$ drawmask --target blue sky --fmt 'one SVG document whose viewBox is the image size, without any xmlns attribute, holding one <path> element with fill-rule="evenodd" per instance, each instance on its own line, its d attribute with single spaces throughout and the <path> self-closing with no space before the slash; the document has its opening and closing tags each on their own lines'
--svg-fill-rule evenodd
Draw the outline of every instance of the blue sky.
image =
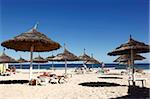
<svg viewBox="0 0 150 99">
<path fill-rule="evenodd" d="M 86 49 L 86 53 L 89 54 L 93 53 L 94 57 L 101 61 L 108 62 L 112 62 L 116 57 L 111 56 L 107 56 L 108 52 L 113 50 L 121 44 L 126 42 L 131 34 L 134 39 L 144 42 L 148 44 L 149 42 L 149 0 L 23 0 L 0 0 L 0 42 L 12 38 L 20 33 L 28 31 L 36 22 L 39 22 L 39 26 L 38 30 L 46 35 L 53 40 L 59 42 L 62 46 L 65 42 L 68 49 L 72 52 L 77 55 L 82 55 L 84 47 Z M 6 53 L 13 57 L 18 58 L 20 55 L 25 58 L 29 59 L 29 52 L 16 52 L 12 50 L 6 50 Z M 39 53 L 44 57 L 50 56 L 51 52 L 46 53 Z M 56 54 L 63 51 L 62 47 L 61 49 L 53 52 Z M 0 46 L 0 53 L 4 49 Z M 148 58 L 149 54 L 143 54 Z M 147 59 L 142 62 L 148 62 L 149 59 Z M 34 53 L 34 56 L 37 56 L 37 53 Z"/>
</svg>

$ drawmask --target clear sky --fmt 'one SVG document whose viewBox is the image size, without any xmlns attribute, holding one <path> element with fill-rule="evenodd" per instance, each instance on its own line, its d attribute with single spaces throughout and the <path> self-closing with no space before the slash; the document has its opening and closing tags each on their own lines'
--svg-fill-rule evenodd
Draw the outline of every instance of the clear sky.
<svg viewBox="0 0 150 99">
<path fill-rule="evenodd" d="M 112 62 L 116 57 L 111 56 L 107 56 L 108 52 L 113 50 L 121 44 L 127 42 L 130 33 L 134 39 L 144 42 L 147 44 L 149 43 L 149 4 L 149 0 L 0 0 L 0 42 L 7 40 L 16 36 L 23 32 L 27 31 L 37 22 L 39 22 L 39 26 L 38 30 L 46 35 L 53 40 L 59 42 L 62 46 L 65 42 L 68 49 L 72 52 L 77 55 L 82 55 L 84 47 L 86 49 L 86 53 L 89 54 L 93 53 L 94 57 L 101 61 L 108 62 Z M 20 55 L 25 58 L 29 59 L 29 52 L 16 52 L 12 50 L 6 50 L 6 53 L 13 57 L 18 58 Z M 40 53 L 41 56 L 46 57 L 51 55 L 53 53 L 50 52 L 46 53 Z M 53 52 L 56 54 L 63 51 L 62 47 L 61 49 Z M 4 47 L 0 47 L 0 51 L 1 53 Z M 150 58 L 143 61 L 147 63 Z M 148 53 L 143 55 L 148 58 Z M 37 56 L 36 52 L 33 56 Z"/>
</svg>

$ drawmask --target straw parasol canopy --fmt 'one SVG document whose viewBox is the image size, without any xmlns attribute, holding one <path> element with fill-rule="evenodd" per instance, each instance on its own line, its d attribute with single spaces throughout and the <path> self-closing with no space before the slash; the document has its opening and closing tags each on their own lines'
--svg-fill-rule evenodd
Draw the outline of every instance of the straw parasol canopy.
<svg viewBox="0 0 150 99">
<path fill-rule="evenodd" d="M 92 69 L 93 67 L 93 62 L 95 61 L 96 63 L 96 61 L 93 57 L 93 59 L 88 55 L 85 53 L 85 47 L 84 50 L 83 55 L 80 55 L 79 58 L 82 62 L 83 60 L 83 66 L 87 66 L 84 64 L 92 64 Z"/>
<path fill-rule="evenodd" d="M 150 45 L 145 44 L 145 43 L 134 40 L 131 36 L 130 34 L 130 37 L 127 43 L 123 44 L 122 44 L 113 51 L 108 53 L 108 55 L 113 56 L 127 54 L 131 54 L 131 49 L 132 49 L 134 53 L 145 53 L 150 52 Z"/>
<path fill-rule="evenodd" d="M 60 53 L 56 55 L 53 59 L 53 61 L 59 61 L 57 62 L 66 61 L 79 61 L 79 58 L 75 55 L 69 51 L 65 48 L 63 53 Z"/>
<path fill-rule="evenodd" d="M 17 63 L 17 61 L 13 58 L 5 54 L 5 53 L 4 51 L 0 57 L 0 63 Z"/>
<path fill-rule="evenodd" d="M 124 55 L 122 55 L 118 57 L 118 58 L 113 61 L 115 62 L 129 62 L 127 61 L 131 59 L 131 56 L 128 54 Z M 146 58 L 140 55 L 136 54 L 132 57 L 134 57 L 134 60 L 141 60 L 146 59 Z"/>
<path fill-rule="evenodd" d="M 85 53 L 85 48 L 84 51 L 83 55 L 81 55 L 80 54 L 79 59 L 86 62 L 91 60 L 91 57 Z"/>
<path fill-rule="evenodd" d="M 49 60 L 45 59 L 39 55 L 39 56 L 34 58 L 33 61 L 34 63 L 38 63 L 38 68 L 40 71 L 40 63 L 47 63 L 48 61 Z"/>
<path fill-rule="evenodd" d="M 92 53 L 90 58 L 92 59 L 86 61 L 86 64 L 102 64 L 102 62 L 100 62 L 93 57 L 93 55 Z"/>
<path fill-rule="evenodd" d="M 134 54 L 139 53 L 145 53 L 150 52 L 150 45 L 148 45 L 142 42 L 137 41 L 133 39 L 132 38 L 130 34 L 130 37 L 127 43 L 123 44 L 122 44 L 113 51 L 108 53 L 108 55 L 112 56 L 121 55 L 127 54 L 131 56 L 130 61 L 129 59 L 130 63 L 129 61 L 131 68 L 132 66 L 132 78 L 133 86 L 135 86 L 134 75 Z"/>
<path fill-rule="evenodd" d="M 26 60 L 20 56 L 21 57 L 17 60 L 20 64 L 20 69 L 22 69 L 22 63 L 30 62 Z"/>
<path fill-rule="evenodd" d="M 114 62 L 119 62 L 119 64 L 122 64 L 128 66 L 130 65 L 131 56 L 128 54 L 124 55 L 122 55 L 118 57 L 118 58 L 113 61 Z M 146 59 L 146 58 L 140 55 L 136 54 L 134 54 L 134 61 L 139 60 L 141 60 Z M 127 68 L 127 67 L 126 66 L 126 68 Z"/>
<path fill-rule="evenodd" d="M 3 64 L 2 71 L 4 71 L 6 67 L 5 66 L 4 64 L 7 63 L 17 63 L 17 61 L 13 58 L 5 54 L 5 48 L 1 56 L 0 57 L 0 63 L 2 63 Z"/>
<path fill-rule="evenodd" d="M 83 55 L 81 55 L 80 54 L 79 59 L 83 61 L 87 64 L 101 64 L 101 62 L 100 62 L 93 57 L 93 54 L 90 56 L 85 53 L 85 48 L 84 51 Z"/>
<path fill-rule="evenodd" d="M 87 64 L 101 64 L 101 62 L 100 62 L 94 58 L 90 58 L 92 59 L 85 62 Z"/>
<path fill-rule="evenodd" d="M 46 59 L 49 61 L 55 61 L 52 59 L 56 56 L 52 55 L 50 57 L 49 55 Z"/>
<path fill-rule="evenodd" d="M 21 34 L 9 40 L 5 41 L 1 43 L 2 46 L 7 48 L 9 49 L 13 49 L 17 51 L 29 51 L 31 52 L 30 59 L 31 63 L 30 61 L 30 81 L 32 78 L 32 64 L 33 52 L 42 52 L 55 50 L 60 48 L 60 44 L 50 39 L 45 35 L 40 32 L 36 31 L 38 30 L 36 29 L 38 24 L 36 24 L 31 30 Z"/>
<path fill-rule="evenodd" d="M 56 42 L 55 42 L 50 39 L 45 35 L 40 32 L 39 32 L 34 28 L 29 31 L 21 34 L 17 36 L 12 39 L 2 42 L 1 45 L 9 49 L 13 49 L 17 51 L 30 51 L 32 46 L 34 47 L 33 50 L 33 52 L 42 52 L 55 50 L 59 48 L 60 48 L 60 44 Z"/>
<path fill-rule="evenodd" d="M 93 65 L 96 64 L 103 64 L 97 60 L 93 57 L 93 55 L 92 53 L 90 58 L 92 59 L 86 61 L 85 64 L 91 64 L 92 65 L 92 69 L 93 69 Z"/>
<path fill-rule="evenodd" d="M 57 54 L 53 59 L 53 61 L 64 62 L 65 62 L 65 75 L 67 72 L 67 61 L 79 61 L 79 58 L 75 55 L 69 51 L 65 48 L 65 44 L 64 47 L 64 52 L 62 53 Z"/>
<path fill-rule="evenodd" d="M 39 55 L 39 56 L 34 58 L 33 61 L 33 62 L 38 63 L 47 63 L 48 61 L 49 60 L 45 59 Z"/>
<path fill-rule="evenodd" d="M 83 61 L 90 61 L 91 59 L 91 57 L 85 53 L 83 55 L 79 56 L 79 60 L 80 59 Z"/>
<path fill-rule="evenodd" d="M 87 66 L 84 64 L 92 64 L 92 68 L 93 68 L 93 64 L 100 64 L 100 62 L 93 58 L 93 55 L 92 56 L 92 57 L 91 57 L 85 53 L 85 49 L 86 50 L 84 47 L 84 51 L 83 55 L 80 55 L 79 58 L 82 62 L 83 60 L 83 66 Z"/>
<path fill-rule="evenodd" d="M 20 56 L 20 57 L 17 61 L 20 63 L 22 63 L 29 62 L 23 58 Z"/>
</svg>

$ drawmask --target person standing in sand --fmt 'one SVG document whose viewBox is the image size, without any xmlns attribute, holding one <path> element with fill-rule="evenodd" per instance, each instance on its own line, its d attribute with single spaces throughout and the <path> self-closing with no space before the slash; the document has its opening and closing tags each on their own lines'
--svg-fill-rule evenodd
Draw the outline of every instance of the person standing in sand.
<svg viewBox="0 0 150 99">
<path fill-rule="evenodd" d="M 105 65 L 103 61 L 102 64 L 101 69 L 103 70 Z"/>
</svg>

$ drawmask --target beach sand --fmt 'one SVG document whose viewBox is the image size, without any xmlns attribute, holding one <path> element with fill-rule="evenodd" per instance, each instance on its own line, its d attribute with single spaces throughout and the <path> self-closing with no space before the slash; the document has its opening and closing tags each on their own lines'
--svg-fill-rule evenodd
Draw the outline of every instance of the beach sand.
<svg viewBox="0 0 150 99">
<path fill-rule="evenodd" d="M 128 80 L 127 82 L 128 76 L 126 75 L 107 75 L 97 74 L 95 73 L 96 69 L 94 72 L 86 74 L 76 74 L 72 71 L 75 69 L 69 69 L 68 72 L 72 74 L 72 77 L 68 79 L 68 81 L 67 83 L 59 84 L 50 84 L 50 83 L 45 86 L 38 86 L 40 85 L 34 86 L 30 86 L 27 84 L 0 84 L 0 99 L 107 99 L 120 97 L 128 95 Z M 17 70 L 17 73 L 10 76 L 0 76 L 0 80 L 28 80 L 29 78 L 28 70 Z M 147 70 L 145 75 L 138 75 L 136 76 L 141 77 L 146 79 L 146 88 L 150 88 L 150 72 Z M 110 83 L 115 83 L 115 85 L 111 85 L 101 86 L 99 85 L 103 82 Z M 33 77 L 36 78 L 36 76 L 40 75 L 42 73 L 35 73 L 38 71 L 33 71 Z M 112 70 L 109 72 L 114 73 L 119 73 L 123 70 Z M 64 73 L 64 70 L 56 70 L 55 73 L 60 74 Z M 137 86 L 140 86 L 141 88 L 141 82 L 137 82 Z M 54 72 L 55 71 L 49 70 L 47 71 L 52 72 Z M 115 79 L 111 77 L 117 77 L 119 77 Z M 110 77 L 106 79 L 105 77 Z"/>
</svg>

